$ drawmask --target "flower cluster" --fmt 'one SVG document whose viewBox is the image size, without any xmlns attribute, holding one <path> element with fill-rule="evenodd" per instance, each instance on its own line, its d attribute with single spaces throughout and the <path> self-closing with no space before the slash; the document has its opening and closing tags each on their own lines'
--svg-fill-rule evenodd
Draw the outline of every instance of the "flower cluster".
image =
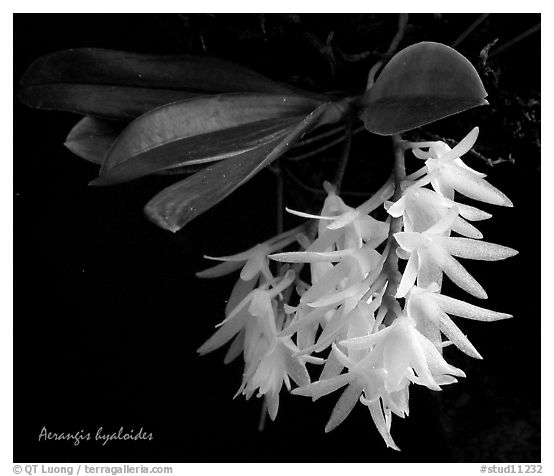
<svg viewBox="0 0 554 476">
<path fill-rule="evenodd" d="M 508 198 L 484 179 L 484 175 L 468 167 L 460 157 L 470 150 L 479 134 L 476 127 L 453 150 L 443 142 L 403 143 L 425 165 L 400 182 L 391 178 L 366 202 L 356 208 L 346 205 L 332 185 L 325 183 L 327 195 L 320 216 L 289 210 L 289 212 L 310 219 L 306 225 L 280 235 L 241 254 L 220 259 L 224 263 L 198 274 L 203 277 L 213 277 L 243 268 L 227 305 L 226 316 L 216 332 L 198 351 L 202 354 L 215 350 L 234 339 L 224 360 L 228 363 L 242 353 L 245 365 L 242 383 L 237 394 L 263 396 L 271 419 L 276 417 L 283 382 L 289 391 L 291 378 L 297 386 L 291 393 L 316 399 L 343 388 L 325 429 L 330 431 L 344 421 L 358 401 L 367 407 L 378 431 L 388 447 L 398 449 L 390 434 L 392 413 L 402 418 L 409 414 L 409 386 L 414 383 L 436 391 L 466 375 L 463 371 L 447 363 L 442 348 L 451 344 L 471 357 L 482 358 L 450 316 L 486 321 L 510 318 L 508 314 L 493 311 L 441 294 L 443 275 L 472 296 L 483 299 L 487 297 L 485 291 L 456 258 L 492 261 L 504 259 L 518 253 L 513 249 L 483 241 L 481 233 L 471 222 L 487 219 L 492 215 L 472 206 L 456 202 L 456 193 L 486 203 L 503 206 L 513 206 Z M 318 378 L 311 382 L 306 363 L 322 365 Z M 374 218 L 371 213 L 384 208 L 389 214 L 384 222 Z M 278 276 L 274 277 L 270 269 L 271 261 L 280 262 Z M 296 242 L 300 245 L 300 251 L 281 251 Z M 398 258 L 406 261 L 402 275 L 398 271 Z M 304 276 L 301 271 L 304 265 L 310 266 Z"/>
</svg>

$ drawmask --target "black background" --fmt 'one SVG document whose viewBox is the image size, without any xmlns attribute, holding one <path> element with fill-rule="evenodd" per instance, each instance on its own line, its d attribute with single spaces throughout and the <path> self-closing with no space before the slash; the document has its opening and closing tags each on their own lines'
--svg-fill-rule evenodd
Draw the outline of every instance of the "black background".
<svg viewBox="0 0 554 476">
<path fill-rule="evenodd" d="M 490 181 L 514 200 L 513 210 L 482 205 L 495 216 L 480 225 L 486 239 L 519 249 L 520 255 L 501 263 L 464 262 L 489 293 L 488 308 L 513 313 L 515 319 L 493 323 L 457 322 L 485 358 L 477 362 L 450 348 L 444 353 L 450 362 L 466 371 L 468 378 L 438 394 L 412 385 L 409 419 L 393 419 L 392 434 L 402 453 L 386 449 L 366 409 L 359 405 L 341 426 L 326 436 L 323 429 L 338 395 L 314 402 L 282 393 L 278 419 L 257 432 L 261 401 L 231 400 L 241 381 L 241 364 L 223 365 L 222 351 L 200 358 L 194 352 L 220 321 L 235 275 L 214 281 L 199 281 L 193 274 L 205 266 L 201 254 L 223 255 L 240 251 L 275 234 L 275 178 L 267 169 L 176 235 L 157 228 L 143 217 L 142 206 L 174 177 L 153 177 L 111 188 L 88 188 L 87 183 L 97 175 L 97 167 L 76 157 L 62 146 L 66 135 L 79 118 L 72 114 L 29 110 L 14 99 L 14 159 L 15 173 L 14 460 L 26 462 L 342 461 L 493 461 L 534 462 L 540 460 L 539 153 L 537 117 L 526 117 L 528 100 L 540 99 L 539 68 L 540 40 L 537 32 L 497 56 L 491 66 L 500 76 L 499 89 L 513 99 L 507 102 L 485 79 L 491 105 L 436 124 L 434 132 L 459 140 L 475 125 L 480 125 L 482 150 L 494 159 L 513 153 L 515 165 L 503 163 L 491 168 L 468 155 L 468 164 L 488 173 Z M 396 29 L 397 15 L 249 15 L 16 15 L 14 21 L 14 85 L 28 65 L 36 57 L 60 49 L 89 46 L 144 52 L 210 54 L 239 62 L 275 78 L 313 89 L 359 91 L 376 56 L 350 63 L 337 54 L 334 67 L 323 47 L 329 31 L 335 30 L 334 43 L 345 52 L 385 51 Z M 356 139 L 353 152 L 364 159 L 348 168 L 345 189 L 371 191 L 385 175 L 390 165 L 389 141 L 363 134 Z M 480 49 L 497 37 L 499 46 L 540 21 L 539 15 L 492 15 L 457 49 L 476 64 Z M 421 15 L 412 15 L 403 46 L 425 39 L 451 44 L 478 15 Z M 100 443 L 94 442 L 37 441 L 42 427 L 54 432 L 117 432 L 120 427 L 154 433 L 153 441 Z M 315 187 L 338 152 L 333 148 L 318 165 L 318 158 L 296 171 Z M 318 197 L 308 197 L 288 181 L 284 204 L 297 207 Z M 372 189 L 358 179 L 365 159 L 370 170 L 385 172 L 369 177 Z M 445 293 L 466 300 L 462 292 L 446 284 Z M 363 199 L 352 197 L 346 201 L 354 206 Z M 297 222 L 287 216 L 287 227 Z M 365 152 L 375 146 L 375 156 Z"/>
</svg>

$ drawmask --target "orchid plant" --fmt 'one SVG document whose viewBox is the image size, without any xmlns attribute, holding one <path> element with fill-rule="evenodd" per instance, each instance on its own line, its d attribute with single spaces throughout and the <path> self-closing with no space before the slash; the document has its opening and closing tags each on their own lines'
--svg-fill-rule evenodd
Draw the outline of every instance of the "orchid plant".
<svg viewBox="0 0 554 476">
<path fill-rule="evenodd" d="M 482 357 L 451 316 L 488 322 L 512 316 L 442 294 L 443 275 L 475 299 L 487 299 L 485 290 L 456 258 L 489 261 L 503 260 L 518 253 L 514 249 L 481 240 L 484 236 L 473 223 L 491 218 L 491 214 L 466 203 L 465 198 L 508 208 L 513 202 L 462 160 L 477 141 L 479 129 L 470 130 L 453 149 L 443 141 L 417 142 L 402 139 L 402 133 L 486 103 L 486 93 L 477 72 L 466 58 L 445 45 L 423 41 L 393 54 L 401 38 L 396 37 L 385 58 L 371 69 L 365 92 L 349 97 L 303 91 L 271 80 L 245 68 L 224 61 L 189 56 L 164 58 L 94 49 L 70 50 L 51 54 L 32 63 L 21 82 L 20 98 L 31 107 L 75 112 L 84 115 L 68 136 L 66 145 L 78 155 L 101 166 L 99 176 L 90 183 L 99 186 L 112 185 L 159 173 L 182 173 L 188 176 L 163 190 L 144 207 L 147 217 L 160 227 L 175 232 L 234 191 L 262 169 L 295 148 L 348 129 L 360 119 L 368 132 L 392 137 L 395 164 L 388 180 L 364 202 L 354 207 L 341 198 L 340 181 L 322 183 L 326 196 L 318 214 L 286 209 L 307 221 L 233 256 L 205 257 L 220 263 L 197 274 L 202 278 L 215 278 L 241 270 L 216 331 L 197 351 L 203 355 L 229 345 L 223 362 L 227 363 L 241 357 L 245 366 L 237 395 L 263 397 L 264 409 L 272 420 L 277 418 L 282 387 L 293 394 L 317 399 L 342 390 L 324 431 L 331 431 L 344 421 L 357 403 L 366 406 L 386 446 L 399 450 L 391 435 L 392 415 L 403 418 L 409 414 L 409 388 L 412 383 L 436 391 L 466 376 L 463 371 L 447 362 L 442 350 L 451 344 L 472 358 Z M 399 25 L 404 29 L 408 18 L 401 14 Z"/>
<path fill-rule="evenodd" d="M 491 218 L 487 212 L 454 201 L 456 192 L 484 203 L 510 207 L 512 203 L 504 194 L 484 179 L 484 175 L 468 167 L 460 158 L 473 147 L 479 131 L 475 127 L 453 150 L 443 142 L 400 142 L 396 145 L 400 159 L 408 149 L 416 159 L 425 160 L 425 165 L 413 174 L 389 180 L 377 194 L 356 208 L 347 206 L 330 183 L 324 184 L 328 194 L 319 216 L 288 210 L 310 219 L 301 230 L 294 229 L 238 255 L 216 259 L 243 265 L 240 277 L 229 299 L 225 318 L 214 335 L 197 350 L 201 354 L 213 351 L 233 340 L 225 358 L 226 364 L 242 354 L 246 365 L 238 395 L 263 397 L 271 420 L 277 416 L 280 392 L 283 385 L 290 391 L 291 379 L 298 385 L 291 393 L 316 399 L 345 387 L 325 428 L 329 432 L 343 421 L 358 402 L 367 407 L 378 431 L 388 447 L 399 450 L 390 433 L 392 414 L 402 418 L 409 414 L 409 386 L 414 383 L 436 391 L 464 376 L 464 371 L 451 365 L 443 357 L 443 348 L 452 344 L 472 358 L 483 358 L 449 315 L 488 322 L 513 317 L 441 294 L 443 275 L 472 296 L 482 299 L 487 297 L 483 288 L 454 257 L 487 261 L 503 260 L 518 252 L 502 245 L 481 241 L 482 234 L 468 222 Z M 197 274 L 202 277 L 215 277 L 234 270 L 221 264 Z M 369 215 L 380 207 L 387 208 L 389 218 L 381 222 Z M 311 382 L 306 367 L 307 363 L 321 367 L 318 378 Z M 270 261 L 286 263 L 275 278 L 269 270 Z M 275 252 L 291 244 L 293 235 L 300 251 Z M 407 261 L 400 278 L 397 272 L 398 257 Z M 302 278 L 301 269 L 309 264 L 308 283 Z"/>
</svg>

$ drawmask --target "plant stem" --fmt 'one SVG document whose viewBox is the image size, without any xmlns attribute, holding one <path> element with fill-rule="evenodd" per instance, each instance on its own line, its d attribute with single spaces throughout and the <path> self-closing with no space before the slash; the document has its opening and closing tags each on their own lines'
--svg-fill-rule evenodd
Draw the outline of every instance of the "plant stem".
<svg viewBox="0 0 554 476">
<path fill-rule="evenodd" d="M 525 38 L 541 29 L 541 24 L 539 23 L 512 39 L 500 46 L 495 49 L 488 55 L 488 60 L 500 53 L 504 51 Z"/>
<path fill-rule="evenodd" d="M 458 38 L 450 45 L 452 48 L 456 48 L 490 15 L 487 13 L 480 15 Z"/>
<path fill-rule="evenodd" d="M 309 158 L 317 155 L 324 151 L 329 149 L 342 142 L 347 138 L 347 134 L 342 134 L 341 136 L 329 142 L 325 143 L 319 147 L 313 150 L 307 152 L 300 155 L 294 156 L 286 156 L 287 161 L 295 162 Z M 360 126 L 352 131 L 352 135 L 355 135 L 364 130 L 364 126 Z"/>
<path fill-rule="evenodd" d="M 283 233 L 284 226 L 283 223 L 284 192 L 284 181 L 282 169 L 280 162 L 276 167 L 277 196 L 277 234 Z"/>
<path fill-rule="evenodd" d="M 303 139 L 293 146 L 293 150 L 296 148 L 303 147 L 310 144 L 318 141 L 327 137 L 337 134 L 339 132 L 343 132 L 346 127 L 345 123 L 338 126 L 329 130 L 312 136 L 306 139 Z"/>
<path fill-rule="evenodd" d="M 353 125 L 351 120 L 347 125 L 347 128 L 345 134 L 345 141 L 342 153 L 340 158 L 338 164 L 335 176 L 334 183 L 336 187 L 336 191 L 337 195 L 340 192 L 346 168 L 350 154 L 352 141 L 353 131 Z"/>
<path fill-rule="evenodd" d="M 402 191 L 400 186 L 402 181 L 405 179 L 406 175 L 404 157 L 404 153 L 405 149 L 403 146 L 403 142 L 404 142 L 399 134 L 392 135 L 394 158 L 394 169 L 395 191 L 393 197 L 393 201 L 396 201 L 402 197 Z"/>
<path fill-rule="evenodd" d="M 264 431 L 267 415 L 267 406 L 266 402 L 264 398 L 261 410 L 259 422 L 258 426 L 258 430 L 259 432 L 263 432 Z"/>
<path fill-rule="evenodd" d="M 394 234 L 402 231 L 403 221 L 402 217 L 395 218 L 391 217 L 388 240 L 388 252 L 387 257 L 383 266 L 383 272 L 387 274 L 388 284 L 383 298 L 389 308 L 387 312 L 387 317 L 393 320 L 401 309 L 395 297 L 401 278 L 401 274 L 398 269 L 398 256 L 396 252 L 398 246 Z M 405 148 L 403 146 L 403 141 L 400 135 L 392 135 L 394 158 L 394 165 L 393 170 L 395 186 L 395 190 L 392 200 L 395 202 L 402 197 L 401 183 L 406 177 L 404 157 Z"/>
<path fill-rule="evenodd" d="M 405 34 L 408 23 L 409 15 L 407 14 L 399 14 L 399 18 L 397 31 L 389 46 L 388 50 L 383 54 L 383 59 L 374 64 L 370 70 L 367 81 L 366 90 L 370 89 L 373 85 L 375 80 L 376 75 L 380 69 L 384 64 L 386 60 L 393 56 L 397 49 Z"/>
</svg>

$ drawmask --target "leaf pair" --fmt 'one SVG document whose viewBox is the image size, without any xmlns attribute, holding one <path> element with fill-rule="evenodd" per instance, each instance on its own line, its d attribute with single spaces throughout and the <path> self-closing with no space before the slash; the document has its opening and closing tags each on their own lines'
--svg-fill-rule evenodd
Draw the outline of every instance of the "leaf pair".
<svg viewBox="0 0 554 476">
<path fill-rule="evenodd" d="M 160 227 L 175 232 L 179 230 L 187 223 L 219 202 L 251 178 L 263 168 L 282 155 L 305 134 L 314 128 L 324 123 L 335 122 L 340 118 L 334 114 L 333 103 L 324 103 L 295 125 L 291 124 L 287 128 L 282 130 L 282 135 L 272 141 L 208 167 L 190 177 L 167 188 L 154 197 L 145 207 L 145 211 L 148 217 Z"/>
<path fill-rule="evenodd" d="M 308 98 L 270 94 L 232 94 L 205 96 L 160 107 L 142 115 L 120 133 L 121 125 L 86 117 L 72 130 L 66 143 L 70 149 L 96 163 L 104 153 L 100 176 L 91 183 L 97 185 L 109 185 L 136 179 L 143 176 L 173 169 L 221 161 L 164 190 L 150 201 L 146 208 L 147 215 L 158 225 L 175 232 L 189 221 L 220 201 L 271 162 L 283 154 L 303 136 L 317 125 L 340 121 L 349 107 L 349 103 L 322 103 Z"/>
<path fill-rule="evenodd" d="M 485 103 L 486 93 L 474 68 L 464 57 L 445 45 L 423 42 L 404 49 L 388 63 L 374 85 L 361 99 L 351 98 L 329 104 L 327 96 L 295 90 L 233 63 L 211 58 L 188 56 L 156 56 L 96 49 L 78 49 L 53 53 L 34 62 L 21 80 L 20 97 L 28 106 L 88 114 L 72 130 L 66 141 L 68 148 L 85 159 L 102 164 L 100 176 L 91 183 L 97 185 L 117 184 L 151 174 L 194 169 L 204 164 L 208 167 L 162 191 L 146 205 L 146 214 L 159 226 L 174 231 L 221 200 L 286 151 L 306 133 L 315 127 L 343 120 L 362 105 L 361 116 L 369 131 L 383 135 L 396 134 Z M 117 119 L 117 123 L 99 118 Z"/>
<path fill-rule="evenodd" d="M 188 165 L 213 162 L 246 153 L 281 138 L 295 125 L 320 105 L 319 101 L 301 97 L 269 94 L 231 93 L 212 96 L 206 96 L 174 103 L 157 108 L 141 116 L 122 132 L 107 154 L 102 164 L 99 178 L 91 183 L 95 185 L 110 185 L 135 179 L 162 170 Z"/>
</svg>

